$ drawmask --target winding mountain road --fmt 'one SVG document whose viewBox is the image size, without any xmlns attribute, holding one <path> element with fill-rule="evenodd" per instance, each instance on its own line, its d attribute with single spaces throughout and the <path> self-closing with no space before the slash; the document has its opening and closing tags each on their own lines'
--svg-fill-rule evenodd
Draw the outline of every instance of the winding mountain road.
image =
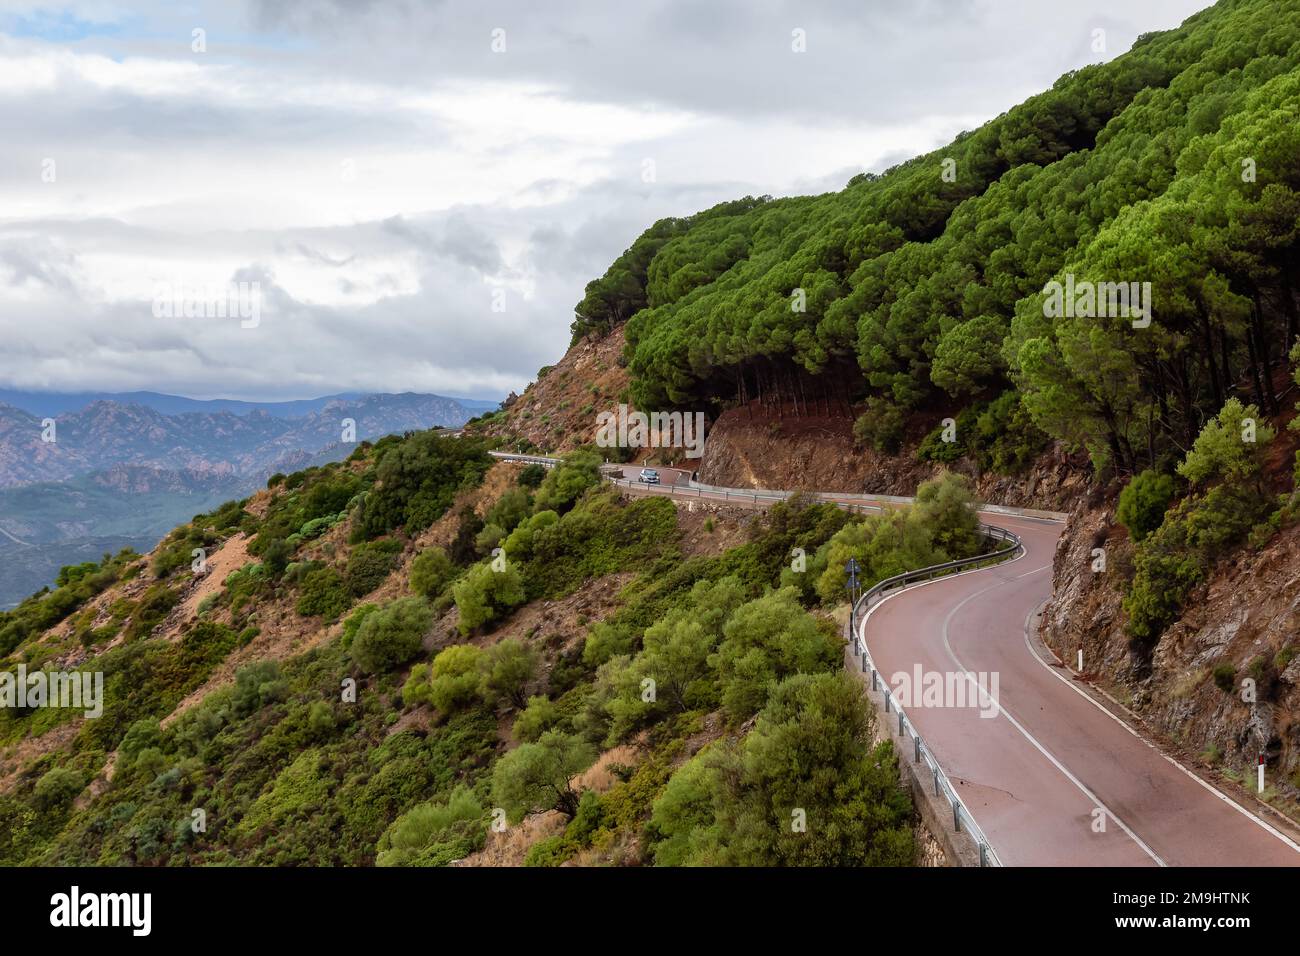
<svg viewBox="0 0 1300 956">
<path fill-rule="evenodd" d="M 1005 865 L 1233 866 L 1300 865 L 1300 847 L 1278 821 L 1266 821 L 1174 761 L 1136 733 L 1111 704 L 1079 681 L 1038 640 L 1030 619 L 1052 593 L 1052 561 L 1061 523 L 986 515 L 1021 537 L 1024 554 L 1010 561 L 968 573 L 936 579 L 889 595 L 869 611 L 859 626 L 876 666 L 883 675 L 911 672 L 998 674 L 996 706 L 972 707 L 908 706 L 907 713 Z"/>
<path fill-rule="evenodd" d="M 964 706 L 913 699 L 904 705 L 913 724 L 1005 865 L 1099 866 L 1300 866 L 1300 845 L 1295 828 L 1276 815 L 1257 813 L 1159 750 L 1132 728 L 1125 713 L 1065 668 L 1037 638 L 1035 615 L 1052 594 L 1052 560 L 1064 522 L 992 509 L 981 517 L 1020 536 L 1024 551 L 1012 560 L 898 589 L 874 604 L 859 623 L 860 633 L 878 670 L 897 691 L 905 675 L 938 674 L 952 680 L 966 679 L 971 690 Z M 655 494 L 757 507 L 768 506 L 782 494 L 693 485 L 687 472 L 659 468 L 663 484 L 646 486 L 635 481 L 639 466 L 627 466 L 618 484 L 633 494 Z M 886 509 L 900 500 L 831 493 L 819 498 L 860 509 Z M 987 674 L 992 698 L 979 696 L 969 675 Z"/>
</svg>

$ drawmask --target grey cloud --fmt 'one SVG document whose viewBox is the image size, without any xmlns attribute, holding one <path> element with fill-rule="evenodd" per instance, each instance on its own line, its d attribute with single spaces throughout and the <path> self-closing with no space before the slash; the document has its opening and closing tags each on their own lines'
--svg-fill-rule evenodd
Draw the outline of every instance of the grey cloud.
<svg viewBox="0 0 1300 956">
<path fill-rule="evenodd" d="M 734 0 L 706 3 L 666 0 L 630 5 L 591 0 L 557 6 L 525 0 L 476 4 L 340 3 L 311 9 L 283 0 L 254 0 L 250 20 L 263 28 L 311 35 L 351 69 L 399 84 L 422 84 L 450 75 L 490 79 L 530 79 L 559 84 L 575 97 L 597 101 L 649 103 L 743 117 L 782 116 L 836 122 L 900 122 L 946 101 L 956 111 L 998 112 L 1008 106 L 1004 84 L 971 81 L 992 74 L 1018 74 L 1039 88 L 1054 79 L 1064 59 L 1073 67 L 1090 41 L 1090 26 L 1112 21 L 1114 54 L 1136 38 L 1116 17 L 1130 12 L 1127 0 L 1093 0 L 1092 4 L 1045 5 L 1039 0 L 927 0 L 902 4 L 894 0 L 839 0 L 756 4 Z M 1172 25 L 1204 4 L 1195 0 L 1158 0 L 1146 12 Z M 496 56 L 489 53 L 489 30 L 499 26 L 507 30 L 507 52 Z M 795 28 L 806 31 L 807 53 L 793 54 L 790 35 Z"/>
<path fill-rule="evenodd" d="M 991 116 L 1091 59 L 1089 26 L 1105 27 L 1112 56 L 1142 31 L 1173 24 L 1204 0 L 1153 0 L 1140 12 L 1127 0 L 1083 0 L 1046 11 L 1040 0 L 829 0 L 821 3 L 657 0 L 635 5 L 582 0 L 562 6 L 530 0 L 479 3 L 355 2 L 297 3 L 269 0 L 188 8 L 147 1 L 132 7 L 152 36 L 90 37 L 69 45 L 80 52 L 175 58 L 196 22 L 209 30 L 208 66 L 232 66 L 295 90 L 307 82 L 380 84 L 391 96 L 436 94 L 454 84 L 528 81 L 568 101 L 693 111 L 693 126 L 644 141 L 613 141 L 568 178 L 548 174 L 494 202 L 428 210 L 412 201 L 398 213 L 310 228 L 292 220 L 264 229 L 213 228 L 223 197 L 198 193 L 186 229 L 158 227 L 138 209 L 82 219 L 30 213 L 0 223 L 0 382 L 17 387 L 126 390 L 144 388 L 208 396 L 291 398 L 343 390 L 415 390 L 498 396 L 521 386 L 562 352 L 581 290 L 659 217 L 688 214 L 743 194 L 815 193 L 840 188 L 859 168 L 809 155 L 800 131 L 822 127 L 870 133 L 925 118 Z M 154 165 L 253 156 L 276 172 L 376 149 L 396 155 L 443 145 L 458 133 L 380 99 L 371 107 L 220 99 L 195 87 L 149 97 L 65 77 L 54 91 L 0 96 L 0 121 L 14 133 L 0 157 L 0 190 L 25 201 L 34 194 L 41 156 L 60 156 L 60 189 L 102 190 L 97 173 L 107 166 Z M 153 270 L 188 261 L 238 263 L 230 274 L 261 284 L 267 312 L 258 329 L 241 329 L 235 320 L 157 320 L 146 301 L 108 299 L 87 288 L 82 262 L 111 257 Z M 735 158 L 775 139 L 786 144 L 771 181 L 728 180 Z M 311 292 L 388 293 L 367 305 L 321 304 L 293 284 L 295 270 L 323 276 Z M 557 140 L 501 138 L 496 153 L 544 156 L 561 145 Z M 895 138 L 869 162 L 877 172 L 929 146 L 894 151 Z M 644 184 L 636 173 L 647 154 L 660 158 L 660 182 Z M 490 54 L 489 30 L 507 28 L 508 53 Z M 807 29 L 808 53 L 790 52 L 790 30 Z M 505 283 L 507 312 L 491 311 L 491 288 Z M 708 171 L 692 165 L 703 154 L 720 160 Z"/>
</svg>

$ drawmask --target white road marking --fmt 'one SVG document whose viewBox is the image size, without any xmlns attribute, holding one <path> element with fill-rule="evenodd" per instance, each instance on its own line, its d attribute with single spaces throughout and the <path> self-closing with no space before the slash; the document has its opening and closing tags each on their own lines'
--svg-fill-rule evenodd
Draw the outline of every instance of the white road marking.
<svg viewBox="0 0 1300 956">
<path fill-rule="evenodd" d="M 1033 646 L 1029 636 L 1028 623 L 1038 609 L 1034 609 L 1026 620 L 1024 639 L 1027 647 L 1033 657 L 1051 674 L 1102 712 L 1192 780 L 1247 817 L 1295 851 L 1300 853 L 1300 845 L 1253 812 L 1238 803 L 1158 748 L 1117 715 L 1059 673 L 1057 669 L 1044 660 Z"/>
<path fill-rule="evenodd" d="M 973 678 L 969 669 L 962 663 L 953 650 L 949 638 L 949 624 L 958 611 L 971 601 L 1003 585 L 1007 581 L 999 581 L 967 597 L 952 608 L 945 618 L 942 630 L 944 647 L 961 674 L 1003 715 L 1022 736 L 1044 756 L 1078 789 L 1091 801 L 1093 806 L 1101 809 L 1160 867 L 1168 866 L 1136 833 L 1054 755 L 1042 744 L 997 700 L 993 700 Z M 1011 580 L 1018 580 L 1051 568 L 1050 564 L 1019 575 Z"/>
</svg>

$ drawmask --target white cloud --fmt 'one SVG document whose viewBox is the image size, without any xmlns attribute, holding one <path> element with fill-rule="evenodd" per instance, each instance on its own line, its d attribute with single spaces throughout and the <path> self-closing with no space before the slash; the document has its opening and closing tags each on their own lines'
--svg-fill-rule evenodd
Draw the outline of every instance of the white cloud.
<svg viewBox="0 0 1300 956">
<path fill-rule="evenodd" d="M 1172 26 L 1202 0 L 1155 0 L 1138 11 L 1120 0 L 1045 5 L 1029 0 L 928 0 L 919 7 L 880 2 L 690 4 L 668 0 L 632 7 L 580 1 L 561 14 L 546 4 L 276 3 L 70 7 L 0 0 L 0 119 L 7 136 L 0 169 L 0 385 L 67 389 L 150 388 L 202 396 L 297 397 L 350 388 L 501 395 L 562 352 L 581 289 L 657 217 L 686 214 L 746 193 L 787 194 L 838 188 L 851 174 L 933 148 L 1092 59 L 1090 29 L 1104 24 L 1112 57 L 1142 31 Z M 157 282 L 225 283 L 242 274 L 265 282 L 268 313 L 255 331 L 228 321 L 159 321 L 149 307 Z M 508 53 L 494 55 L 487 44 L 497 24 L 508 30 Z M 808 30 L 808 54 L 789 51 L 794 26 Z M 494 287 L 507 289 L 507 312 L 490 311 Z M 189 48 L 194 27 L 207 30 L 207 53 Z M 646 158 L 655 162 L 656 182 L 641 177 Z"/>
</svg>

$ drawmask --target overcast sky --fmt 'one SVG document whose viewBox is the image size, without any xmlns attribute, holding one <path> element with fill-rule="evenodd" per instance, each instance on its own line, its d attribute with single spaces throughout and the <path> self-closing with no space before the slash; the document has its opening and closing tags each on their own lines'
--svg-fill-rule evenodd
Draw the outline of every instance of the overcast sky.
<svg viewBox="0 0 1300 956">
<path fill-rule="evenodd" d="M 1122 54 L 1140 33 L 1176 26 L 1206 0 L 828 0 L 819 4 L 758 0 L 609 2 L 372 0 L 42 3 L 0 0 L 0 387 L 70 391 L 151 389 L 199 398 L 297 399 L 344 390 L 413 391 L 499 399 L 563 353 L 582 288 L 654 221 L 748 194 L 790 195 L 839 189 L 856 172 L 881 170 L 978 125 L 1051 84 L 1062 72 Z M 200 300 L 241 280 L 260 290 L 257 318 L 169 315 L 158 299 Z M 1105 52 L 1093 51 L 1095 30 L 1104 30 Z"/>
</svg>

